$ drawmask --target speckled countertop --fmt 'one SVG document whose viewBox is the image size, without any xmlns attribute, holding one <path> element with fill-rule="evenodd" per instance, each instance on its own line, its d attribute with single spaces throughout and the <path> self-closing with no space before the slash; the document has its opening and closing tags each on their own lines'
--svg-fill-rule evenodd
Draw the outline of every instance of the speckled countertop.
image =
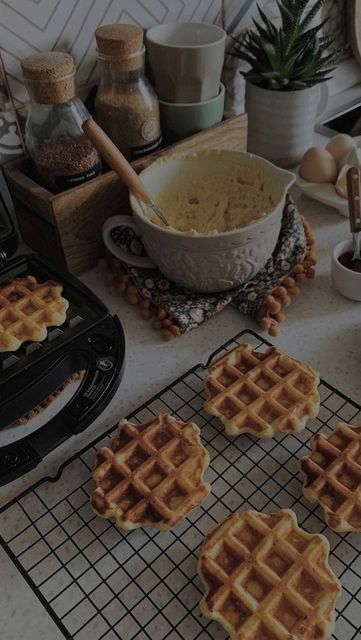
<svg viewBox="0 0 361 640">
<path fill-rule="evenodd" d="M 205 360 L 210 352 L 244 328 L 259 330 L 255 323 L 241 316 L 232 308 L 227 309 L 193 332 L 170 343 L 161 342 L 160 335 L 139 317 L 135 309 L 127 305 L 115 292 L 111 285 L 104 283 L 100 273 L 94 269 L 81 279 L 102 298 L 112 312 L 118 314 L 125 330 L 127 343 L 127 362 L 123 382 L 109 406 L 90 428 L 80 435 L 69 440 L 50 455 L 40 466 L 18 481 L 0 489 L 2 505 L 36 480 L 48 474 L 54 474 L 61 463 L 121 417 L 129 413 L 166 384 L 195 364 Z M 307 199 L 295 191 L 294 195 L 301 211 L 305 213 L 312 225 L 316 239 L 318 256 L 317 277 L 302 287 L 302 295 L 295 299 L 287 310 L 287 319 L 278 338 L 273 341 L 283 349 L 307 362 L 317 369 L 325 379 L 355 400 L 361 400 L 361 304 L 345 299 L 332 288 L 330 277 L 330 258 L 332 246 L 349 235 L 347 221 L 335 211 Z M 0 550 L 0 640 L 61 640 L 63 637 L 47 613 L 4 552 Z"/>
</svg>

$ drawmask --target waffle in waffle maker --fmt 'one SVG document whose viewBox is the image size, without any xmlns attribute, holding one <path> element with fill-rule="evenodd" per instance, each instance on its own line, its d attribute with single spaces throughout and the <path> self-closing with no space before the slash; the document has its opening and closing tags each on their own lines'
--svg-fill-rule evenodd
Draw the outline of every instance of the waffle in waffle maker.
<svg viewBox="0 0 361 640">
<path fill-rule="evenodd" d="M 89 289 L 68 273 L 35 254 L 23 255 L 10 259 L 17 247 L 17 225 L 13 206 L 3 174 L 0 171 L 0 288 L 10 279 L 34 276 L 38 282 L 55 281 L 63 286 L 62 296 L 69 302 L 65 322 L 59 326 L 47 326 L 47 337 L 42 341 L 24 341 L 17 350 L 0 352 L 0 429 L 5 428 L 16 422 L 59 388 L 72 374 L 81 370 L 85 371 L 81 385 L 68 403 L 44 425 L 16 442 L 0 447 L 0 485 L 4 485 L 33 468 L 51 451 L 71 436 L 82 431 L 89 426 L 110 401 L 120 383 L 123 371 L 125 352 L 124 334 L 118 318 L 112 316 L 104 305 Z"/>
</svg>

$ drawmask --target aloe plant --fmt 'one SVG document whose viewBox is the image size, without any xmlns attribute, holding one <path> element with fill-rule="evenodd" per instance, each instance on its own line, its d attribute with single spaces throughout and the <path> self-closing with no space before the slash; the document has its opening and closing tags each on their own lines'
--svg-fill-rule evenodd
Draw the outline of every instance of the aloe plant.
<svg viewBox="0 0 361 640">
<path fill-rule="evenodd" d="M 248 81 L 260 87 L 272 90 L 298 90 L 310 87 L 330 79 L 338 59 L 339 52 L 330 52 L 329 48 L 335 40 L 333 34 L 321 35 L 321 31 L 328 21 L 328 16 L 316 26 L 310 26 L 325 0 L 318 0 L 309 6 L 311 0 L 277 0 L 277 4 L 281 18 L 281 25 L 277 27 L 257 4 L 260 20 L 253 20 L 254 27 L 238 39 L 233 38 L 234 42 L 230 55 L 236 57 L 249 63 L 251 69 L 243 74 Z"/>
</svg>

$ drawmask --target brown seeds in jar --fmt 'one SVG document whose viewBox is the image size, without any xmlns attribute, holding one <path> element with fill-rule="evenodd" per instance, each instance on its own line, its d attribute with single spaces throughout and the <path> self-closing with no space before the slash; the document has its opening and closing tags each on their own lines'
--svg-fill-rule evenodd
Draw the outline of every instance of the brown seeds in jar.
<svg viewBox="0 0 361 640">
<path fill-rule="evenodd" d="M 99 58 L 101 65 L 101 79 L 95 103 L 97 121 L 124 155 L 129 158 L 136 158 L 152 152 L 161 146 L 161 136 L 159 106 L 158 98 L 144 73 L 144 59 L 143 30 L 133 25 L 119 24 L 113 25 L 103 25 L 96 30 L 96 36 Z"/>
<path fill-rule="evenodd" d="M 59 191 L 66 187 L 75 186 L 99 174 L 101 170 L 100 159 L 98 153 L 90 141 L 84 134 L 74 138 L 67 136 L 63 136 L 48 140 L 44 140 L 37 148 L 34 154 L 33 160 L 37 171 L 40 177 L 55 191 Z"/>
</svg>

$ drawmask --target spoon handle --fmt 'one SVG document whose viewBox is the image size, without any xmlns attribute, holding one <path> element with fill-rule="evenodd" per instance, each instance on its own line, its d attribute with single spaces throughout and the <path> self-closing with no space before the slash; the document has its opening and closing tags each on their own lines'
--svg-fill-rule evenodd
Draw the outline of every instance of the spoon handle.
<svg viewBox="0 0 361 640">
<path fill-rule="evenodd" d="M 349 211 L 350 224 L 351 230 L 353 233 L 361 231 L 361 198 L 360 175 L 360 171 L 359 167 L 351 167 L 347 173 L 347 187 Z"/>
<path fill-rule="evenodd" d="M 83 122 L 82 126 L 83 130 L 105 160 L 109 165 L 128 187 L 131 192 L 142 202 L 148 205 L 152 203 L 152 197 L 139 177 L 130 164 L 120 151 L 103 130 L 91 117 Z"/>
</svg>

